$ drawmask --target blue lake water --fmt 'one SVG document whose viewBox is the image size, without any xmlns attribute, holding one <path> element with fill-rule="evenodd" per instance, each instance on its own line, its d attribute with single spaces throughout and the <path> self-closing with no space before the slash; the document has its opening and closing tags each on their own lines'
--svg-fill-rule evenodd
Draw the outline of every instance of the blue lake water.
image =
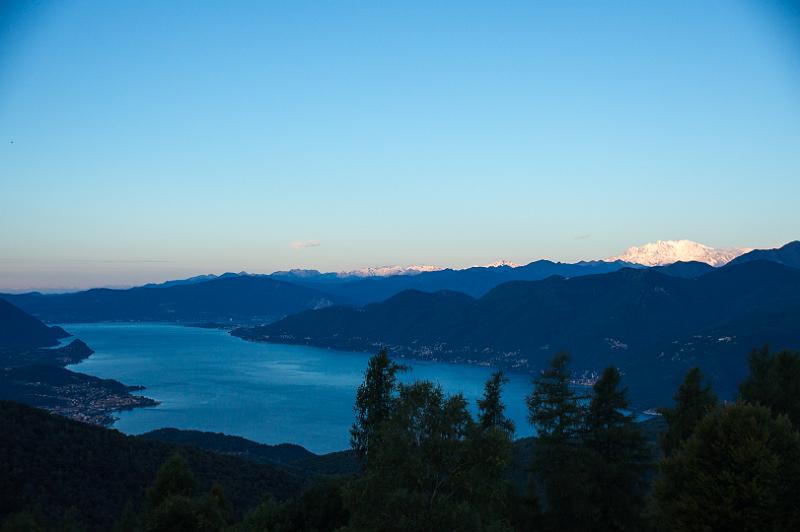
<svg viewBox="0 0 800 532">
<path fill-rule="evenodd" d="M 138 434 L 164 427 L 222 432 L 269 444 L 287 442 L 296 443 L 318 453 L 347 449 L 349 445 L 349 428 L 353 421 L 353 402 L 370 354 L 337 351 L 312 347 L 254 343 L 238 339 L 221 330 L 193 328 L 166 324 L 102 324 L 64 324 L 66 330 L 87 343 L 95 352 L 91 357 L 69 369 L 104 378 L 112 378 L 129 385 L 143 385 L 147 389 L 140 393 L 161 402 L 160 406 L 120 412 L 114 428 L 129 434 Z M 413 369 L 400 380 L 426 379 L 438 382 L 448 393 L 462 392 L 473 406 L 492 370 L 485 367 L 403 360 Z M 504 394 L 508 415 L 517 423 L 517 437 L 533 434 L 527 423 L 525 397 L 531 390 L 530 377 L 512 373 Z"/>
</svg>

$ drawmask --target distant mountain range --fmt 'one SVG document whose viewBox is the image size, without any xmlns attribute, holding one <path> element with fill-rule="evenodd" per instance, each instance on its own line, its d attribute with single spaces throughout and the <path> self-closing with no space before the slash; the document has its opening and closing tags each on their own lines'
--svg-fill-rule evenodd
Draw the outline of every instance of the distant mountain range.
<svg viewBox="0 0 800 532">
<path fill-rule="evenodd" d="M 290 283 L 268 277 L 231 274 L 209 280 L 197 279 L 129 289 L 94 289 L 82 292 L 63 294 L 8 294 L 0 296 L 45 321 L 59 323 L 109 321 L 232 322 L 268 322 L 306 309 L 323 307 L 339 302 L 336 297 L 314 288 Z"/>
<path fill-rule="evenodd" d="M 246 339 L 309 344 L 370 352 L 386 344 L 398 355 L 495 365 L 523 371 L 536 371 L 558 348 L 572 350 L 578 373 L 597 371 L 612 363 L 642 377 L 630 385 L 640 403 L 665 401 L 688 365 L 700 364 L 729 396 L 744 370 L 744 359 L 749 349 L 766 341 L 777 347 L 800 347 L 800 297 L 797 292 L 800 273 L 800 240 L 777 249 L 749 251 L 720 268 L 695 260 L 650 267 L 618 261 L 598 261 L 569 264 L 540 260 L 518 268 L 506 265 L 368 278 L 347 278 L 307 270 L 258 275 L 228 273 L 218 277 L 204 276 L 125 290 L 99 289 L 69 294 L 47 295 L 35 293 L 2 296 L 25 311 L 51 323 L 102 321 L 167 321 L 183 323 L 223 323 L 242 327 L 235 334 Z M 60 328 L 50 328 L 0 299 L 0 345 L 23 345 L 30 348 L 53 345 L 66 334 Z"/>
<path fill-rule="evenodd" d="M 475 267 L 463 270 L 448 269 L 411 275 L 359 278 L 342 278 L 305 270 L 262 275 L 227 273 L 220 276 L 202 276 L 127 289 L 92 289 L 87 291 L 62 294 L 0 294 L 4 298 L 42 320 L 54 323 L 112 321 L 139 321 L 265 323 L 305 310 L 340 304 L 358 306 L 383 300 L 404 290 L 413 289 L 425 291 L 454 290 L 478 297 L 503 282 L 519 280 L 538 280 L 553 275 L 569 277 L 610 272 L 634 266 L 626 263 L 597 261 L 568 264 L 541 260 L 522 266 Z"/>
<path fill-rule="evenodd" d="M 547 260 L 539 260 L 524 266 L 514 267 L 504 265 L 493 267 L 476 267 L 460 270 L 447 269 L 414 275 L 395 276 L 352 280 L 324 286 L 326 291 L 356 306 L 362 305 L 383 300 L 405 290 L 417 290 L 427 292 L 446 290 L 457 291 L 477 298 L 504 282 L 525 280 L 526 281 L 539 280 L 555 275 L 566 277 L 573 277 L 612 272 L 627 267 L 637 267 L 628 263 L 599 261 L 572 263 L 560 263 Z M 316 284 L 314 278 L 307 278 L 294 281 L 305 285 L 324 289 L 322 285 Z"/>
<path fill-rule="evenodd" d="M 269 325 L 235 331 L 235 335 L 252 340 L 307 344 L 351 350 L 373 351 L 386 345 L 397 355 L 449 361 L 480 363 L 534 372 L 560 348 L 572 351 L 577 373 L 599 371 L 611 363 L 640 378 L 628 382 L 639 405 L 666 403 L 686 369 L 697 363 L 714 379 L 723 395 L 732 396 L 735 385 L 745 373 L 744 361 L 749 349 L 769 341 L 775 347 L 800 348 L 800 264 L 787 265 L 771 261 L 742 259 L 740 264 L 711 269 L 693 262 L 649 269 L 622 268 L 607 274 L 548 278 L 539 281 L 505 282 L 477 299 L 455 291 L 424 292 L 412 289 L 362 308 L 338 306 L 300 313 Z M 794 241 L 770 256 L 789 257 L 800 243 Z"/>
<path fill-rule="evenodd" d="M 46 321 L 56 323 L 107 321 L 137 321 L 208 322 L 247 324 L 271 322 L 301 311 L 338 304 L 356 306 L 382 301 L 405 290 L 432 292 L 450 290 L 477 297 L 506 282 L 542 280 L 554 275 L 566 278 L 615 272 L 624 268 L 643 268 L 647 266 L 623 261 L 595 261 L 568 263 L 539 260 L 523 266 L 508 265 L 474 267 L 460 270 L 448 269 L 409 274 L 364 277 L 305 270 L 282 271 L 267 275 L 250 274 L 246 272 L 199 276 L 129 289 L 99 289 L 63 294 L 0 294 L 4 298 L 30 313 Z M 756 250 L 738 257 L 734 264 L 760 257 L 792 266 L 800 267 L 797 257 L 800 243 L 793 242 L 778 250 Z M 667 275 L 688 278 L 695 278 L 715 270 L 709 264 L 699 261 L 680 261 L 652 268 Z"/>
</svg>

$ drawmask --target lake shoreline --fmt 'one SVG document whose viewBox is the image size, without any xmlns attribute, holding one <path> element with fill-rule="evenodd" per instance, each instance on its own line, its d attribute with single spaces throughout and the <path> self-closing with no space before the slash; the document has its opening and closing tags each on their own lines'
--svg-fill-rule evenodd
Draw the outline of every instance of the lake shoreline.
<svg viewBox="0 0 800 532">
<path fill-rule="evenodd" d="M 356 392 L 371 353 L 243 341 L 218 328 L 193 327 L 172 323 L 106 323 L 70 324 L 67 330 L 91 345 L 96 353 L 70 369 L 99 377 L 145 385 L 148 397 L 160 402 L 159 406 L 143 405 L 113 412 L 116 418 L 110 426 L 127 434 L 138 434 L 165 427 L 171 427 L 233 434 L 265 444 L 295 443 L 320 454 L 348 448 Z M 474 410 L 491 368 L 464 364 L 450 364 L 406 358 L 402 361 L 413 369 L 401 377 L 402 381 L 429 380 L 440 383 L 446 393 L 463 393 Z M 525 399 L 532 389 L 529 376 L 515 373 L 507 390 L 508 410 L 520 428 L 518 437 L 530 436 L 534 430 L 527 425 Z"/>
</svg>

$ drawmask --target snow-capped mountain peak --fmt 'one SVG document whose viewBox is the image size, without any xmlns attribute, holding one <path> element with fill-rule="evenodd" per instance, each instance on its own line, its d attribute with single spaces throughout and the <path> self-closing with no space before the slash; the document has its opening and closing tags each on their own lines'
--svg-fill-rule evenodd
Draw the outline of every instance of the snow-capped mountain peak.
<svg viewBox="0 0 800 532">
<path fill-rule="evenodd" d="M 670 264 L 680 261 L 696 261 L 703 262 L 715 267 L 724 265 L 739 256 L 750 251 L 750 248 L 714 248 L 688 240 L 660 240 L 654 242 L 628 248 L 625 252 L 619 255 L 605 259 L 607 261 L 614 261 L 618 260 L 648 266 L 657 266 Z"/>
<path fill-rule="evenodd" d="M 509 267 L 514 268 L 521 266 L 521 265 L 505 259 L 503 259 L 487 264 L 486 264 L 481 267 L 501 267 L 505 266 Z"/>
<path fill-rule="evenodd" d="M 398 275 L 415 275 L 421 273 L 442 270 L 443 268 L 437 266 L 425 265 L 419 265 L 403 266 L 396 265 L 392 266 L 368 267 L 350 271 L 340 272 L 336 275 L 340 277 L 380 277 Z"/>
</svg>

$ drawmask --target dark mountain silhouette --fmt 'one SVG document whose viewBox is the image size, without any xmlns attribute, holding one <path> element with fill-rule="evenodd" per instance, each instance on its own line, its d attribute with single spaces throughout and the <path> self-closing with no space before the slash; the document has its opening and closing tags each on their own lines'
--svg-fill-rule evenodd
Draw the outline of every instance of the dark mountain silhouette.
<svg viewBox="0 0 800 532">
<path fill-rule="evenodd" d="M 567 349 L 573 354 L 574 366 L 579 372 L 601 371 L 607 364 L 642 373 L 640 379 L 627 379 L 638 405 L 650 400 L 664 405 L 675 388 L 676 382 L 652 382 L 659 377 L 647 373 L 664 365 L 676 369 L 669 374 L 680 377 L 691 364 L 698 364 L 721 385 L 721 393 L 728 395 L 746 370 L 744 361 L 753 341 L 772 341 L 775 347 L 800 347 L 800 328 L 794 328 L 791 310 L 800 307 L 800 271 L 769 261 L 756 261 L 715 270 L 695 279 L 670 276 L 651 269 L 623 269 L 613 273 L 570 278 L 552 277 L 541 281 L 504 283 L 478 299 L 451 292 L 424 293 L 416 291 L 405 291 L 385 301 L 357 309 L 339 306 L 296 314 L 271 325 L 236 330 L 233 334 L 247 339 L 316 345 L 344 349 L 372 351 L 385 344 L 397 355 L 460 362 L 485 362 L 512 369 L 536 371 L 559 349 Z M 771 313 L 786 318 L 776 323 L 763 317 Z M 704 342 L 702 352 L 691 348 Z"/>
<path fill-rule="evenodd" d="M 630 265 L 623 262 L 583 262 L 572 264 L 540 260 L 521 267 L 476 267 L 463 270 L 444 270 L 419 274 L 369 278 L 341 277 L 312 270 L 295 270 L 267 275 L 228 273 L 219 276 L 205 275 L 127 289 L 93 289 L 80 292 L 57 294 L 28 293 L 24 294 L 1 294 L 4 298 L 42 320 L 62 323 L 104 321 L 154 321 L 216 323 L 261 323 L 273 321 L 297 312 L 338 304 L 360 305 L 384 300 L 402 291 L 411 289 L 427 292 L 446 290 L 462 292 L 477 297 L 502 283 L 514 280 L 538 280 L 554 275 L 571 277 L 616 271 Z"/>
<path fill-rule="evenodd" d="M 275 445 L 262 444 L 237 436 L 193 430 L 182 430 L 171 428 L 163 428 L 146 433 L 140 436 L 144 439 L 183 445 L 190 445 L 219 453 L 237 456 L 262 463 L 290 464 L 295 461 L 308 459 L 319 456 L 299 445 L 286 443 Z"/>
<path fill-rule="evenodd" d="M 243 323 L 270 322 L 300 311 L 336 304 L 359 306 L 385 300 L 405 290 L 432 292 L 444 290 L 461 292 L 474 297 L 481 297 L 494 288 L 506 282 L 543 280 L 554 275 L 569 278 L 615 272 L 624 268 L 647 269 L 643 266 L 622 262 L 594 261 L 567 263 L 539 260 L 520 267 L 476 267 L 459 270 L 448 269 L 411 275 L 376 276 L 367 278 L 308 270 L 279 271 L 268 275 L 229 272 L 218 276 L 210 274 L 128 289 L 98 289 L 66 294 L 0 294 L 9 301 L 41 319 L 60 322 L 113 321 L 162 321 L 216 323 L 224 322 Z M 733 260 L 728 266 L 764 259 L 800 269 L 800 240 L 777 249 L 752 251 Z M 703 262 L 677 262 L 649 269 L 674 277 L 696 278 L 715 270 Z"/>
<path fill-rule="evenodd" d="M 59 339 L 71 336 L 59 327 L 49 327 L 36 318 L 28 314 L 16 306 L 0 297 L 0 348 L 27 349 L 54 346 L 58 344 Z"/>
<path fill-rule="evenodd" d="M 163 288 L 180 285 L 193 284 L 210 281 L 228 276 L 234 275 L 236 274 L 223 274 L 221 277 L 213 274 L 205 274 L 203 275 L 199 275 L 184 279 L 171 280 L 160 283 L 149 283 L 140 287 L 143 288 Z"/>
<path fill-rule="evenodd" d="M 778 263 L 795 268 L 800 268 L 800 241 L 793 241 L 779 248 L 759 250 L 754 250 L 738 257 L 729 263 L 729 265 L 735 265 L 758 260 L 764 260 Z"/>
<path fill-rule="evenodd" d="M 411 275 L 399 275 L 383 277 L 347 278 L 340 282 L 332 282 L 330 278 L 311 275 L 297 276 L 293 278 L 293 282 L 325 290 L 357 306 L 384 300 L 404 290 L 415 290 L 425 292 L 434 292 L 442 290 L 461 292 L 478 298 L 501 283 L 518 280 L 539 280 L 555 275 L 570 277 L 612 272 L 622 268 L 634 266 L 620 261 L 614 262 L 597 261 L 573 263 L 562 263 L 545 260 L 538 260 L 524 266 L 516 267 L 505 266 L 487 267 L 474 267 L 461 270 L 448 269 Z"/>
<path fill-rule="evenodd" d="M 715 270 L 715 268 L 707 263 L 696 261 L 679 261 L 672 264 L 651 268 L 654 270 L 667 275 L 686 278 L 696 278 Z"/>
<path fill-rule="evenodd" d="M 243 322 L 268 322 L 305 309 L 327 306 L 337 301 L 335 297 L 313 288 L 288 283 L 264 277 L 233 275 L 212 280 L 158 287 L 141 287 L 124 290 L 110 289 L 94 289 L 76 293 L 45 295 L 37 293 L 4 296 L 18 306 L 45 321 L 56 322 L 126 321 L 130 320 L 141 321 L 198 322 L 226 321 Z"/>
</svg>

